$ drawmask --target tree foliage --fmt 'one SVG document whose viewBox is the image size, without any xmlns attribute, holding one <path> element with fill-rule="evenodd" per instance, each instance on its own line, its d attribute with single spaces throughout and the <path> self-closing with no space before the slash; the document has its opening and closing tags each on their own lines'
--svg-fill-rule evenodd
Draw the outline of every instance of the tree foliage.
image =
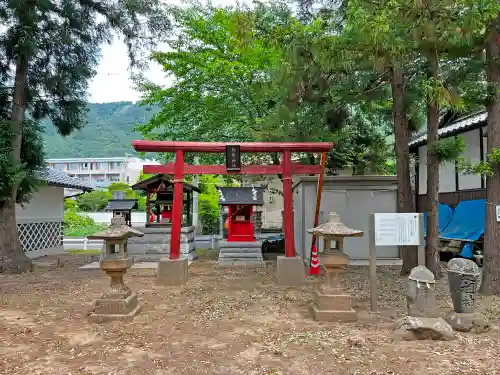
<svg viewBox="0 0 500 375">
<path fill-rule="evenodd" d="M 3 183 L 0 188 L 0 272 L 19 272 L 30 268 L 30 260 L 23 254 L 18 237 L 15 215 L 15 201 L 28 197 L 43 159 L 39 122 L 48 118 L 60 134 L 65 136 L 85 125 L 87 87 L 89 80 L 94 76 L 102 43 L 110 42 L 114 34 L 119 34 L 127 44 L 132 66 L 138 66 L 141 58 L 140 50 L 144 47 L 150 47 L 165 38 L 169 25 L 160 0 L 103 1 L 91 0 L 46 0 L 40 1 L 23 0 L 19 1 L 4 1 L 0 3 L 0 19 L 2 26 L 0 33 L 0 122 L 3 141 L 0 158 Z"/>
<path fill-rule="evenodd" d="M 153 58 L 174 81 L 170 87 L 164 88 L 143 80 L 138 83 L 144 94 L 144 103 L 159 107 L 159 111 L 150 122 L 139 128 L 145 137 L 152 139 L 224 141 L 306 141 L 336 140 L 347 154 L 329 165 L 343 167 L 366 162 L 371 165 L 384 163 L 374 162 L 375 147 L 386 144 L 383 134 L 388 125 L 388 117 L 378 116 L 375 126 L 367 127 L 367 118 L 371 116 L 362 105 L 353 105 L 346 109 L 339 100 L 333 83 L 336 79 L 308 81 L 300 78 L 307 74 L 311 79 L 317 75 L 324 77 L 320 67 L 295 58 L 295 52 L 326 29 L 320 21 L 309 25 L 301 24 L 289 7 L 279 2 L 271 5 L 255 3 L 252 9 L 243 7 L 219 8 L 194 4 L 187 8 L 173 8 L 174 20 L 178 30 L 177 38 L 169 43 L 170 51 L 153 53 Z M 260 162 L 280 163 L 279 155 L 256 155 Z M 369 144 L 351 151 L 352 145 L 361 137 Z M 213 155 L 202 155 L 201 163 L 214 161 Z M 315 163 L 311 155 L 297 155 Z M 340 131 L 340 122 L 350 125 Z M 365 171 L 376 170 L 363 166 Z"/>
<path fill-rule="evenodd" d="M 146 106 L 140 106 L 131 102 L 112 102 L 108 103 L 88 103 L 85 119 L 86 124 L 83 128 L 76 130 L 66 137 L 61 137 L 48 118 L 42 121 L 44 151 L 47 158 L 102 157 L 121 157 L 127 154 L 139 156 L 131 147 L 131 142 L 136 139 L 141 139 L 141 134 L 134 129 L 139 124 L 147 123 L 154 114 L 156 109 Z"/>
</svg>

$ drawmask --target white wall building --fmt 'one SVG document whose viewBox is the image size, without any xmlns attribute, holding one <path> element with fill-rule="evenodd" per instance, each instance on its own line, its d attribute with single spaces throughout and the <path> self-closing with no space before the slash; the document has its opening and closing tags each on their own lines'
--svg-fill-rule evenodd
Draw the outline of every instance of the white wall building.
<svg viewBox="0 0 500 375">
<path fill-rule="evenodd" d="M 40 179 L 45 181 L 47 185 L 41 186 L 28 203 L 21 205 L 16 205 L 16 217 L 20 241 L 25 252 L 30 253 L 44 251 L 62 250 L 63 246 L 64 190 L 66 188 L 71 188 L 83 192 L 93 190 L 92 186 L 86 182 L 70 176 L 61 171 L 58 171 L 47 167 L 40 175 Z"/>
<path fill-rule="evenodd" d="M 124 182 L 130 184 L 134 184 L 138 180 L 144 164 L 159 164 L 158 162 L 150 160 L 144 160 L 137 157 L 127 156 L 123 157 L 87 158 L 47 159 L 48 166 L 54 169 L 66 172 L 68 174 L 90 183 L 93 187 L 106 187 L 115 182 Z"/>
<path fill-rule="evenodd" d="M 483 176 L 465 174 L 458 170 L 456 163 L 449 162 L 439 164 L 439 201 L 444 204 L 457 204 L 463 200 L 486 199 L 486 180 Z M 467 147 L 463 155 L 464 159 L 472 164 L 476 164 L 484 160 L 487 154 L 486 111 L 462 117 L 440 128 L 438 133 L 440 139 L 449 137 L 462 136 Z M 418 211 L 423 212 L 428 211 L 427 192 L 427 133 L 423 132 L 415 137 L 409 144 L 411 151 L 417 159 L 415 172 L 415 183 L 417 187 L 416 202 Z"/>
<path fill-rule="evenodd" d="M 242 176 L 242 186 L 251 186 L 252 184 L 256 186 L 262 186 L 267 185 L 267 189 L 263 192 L 264 201 L 264 205 L 258 210 L 262 210 L 262 228 L 265 230 L 281 230 L 282 228 L 283 219 L 282 212 L 284 208 L 284 202 L 282 193 L 283 189 L 283 184 L 277 175 L 270 175 L 267 179 L 261 176 Z M 352 176 L 352 169 L 339 170 L 339 176 Z M 293 175 L 292 179 L 293 187 L 305 176 L 297 175 Z M 312 202 L 313 206 L 316 202 Z M 315 176 L 317 181 L 318 176 Z"/>
<path fill-rule="evenodd" d="M 364 236 L 355 238 L 346 238 L 344 244 L 344 251 L 352 260 L 365 260 L 369 258 L 369 214 L 374 213 L 397 213 L 397 178 L 393 176 L 361 175 L 356 176 L 325 176 L 319 215 L 319 222 L 321 223 L 327 220 L 330 212 L 335 212 L 339 215 L 342 222 L 349 227 L 364 231 Z M 314 220 L 316 204 L 318 177 L 314 176 L 300 176 L 298 182 L 294 187 L 293 201 L 294 215 L 294 233 L 296 254 L 305 259 L 309 260 L 311 252 L 312 235 L 306 230 L 314 227 Z M 376 249 L 377 259 L 396 259 L 400 257 L 399 250 L 397 246 L 381 246 Z M 318 251 L 323 252 L 324 242 L 318 239 Z"/>
</svg>

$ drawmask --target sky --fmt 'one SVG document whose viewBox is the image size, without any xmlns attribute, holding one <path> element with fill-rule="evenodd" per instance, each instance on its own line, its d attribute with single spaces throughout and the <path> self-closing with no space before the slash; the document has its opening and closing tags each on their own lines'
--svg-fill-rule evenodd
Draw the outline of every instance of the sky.
<svg viewBox="0 0 500 375">
<path fill-rule="evenodd" d="M 89 85 L 89 101 L 95 103 L 99 103 L 119 101 L 136 101 L 140 99 L 140 93 L 135 90 L 133 82 L 130 79 L 130 74 L 128 70 L 129 63 L 125 44 L 116 37 L 114 41 L 111 45 L 104 45 L 102 49 L 102 54 L 101 61 L 97 70 L 97 74 Z M 158 84 L 167 85 L 171 82 L 162 71 L 160 66 L 153 62 L 145 77 Z M 216 6 L 221 6 L 236 5 L 237 0 L 216 0 L 211 3 Z M 168 0 L 169 3 L 180 5 L 183 1 L 181 0 Z M 239 1 L 239 3 L 247 3 L 244 1 Z"/>
<path fill-rule="evenodd" d="M 95 103 L 99 103 L 119 101 L 136 101 L 140 99 L 140 93 L 135 90 L 133 82 L 130 80 L 129 63 L 126 46 L 121 40 L 115 39 L 112 44 L 103 46 L 101 60 L 97 70 L 97 74 L 89 85 L 89 101 Z M 159 65 L 152 61 L 149 71 L 145 74 L 148 78 L 156 83 L 168 84 L 169 80 L 167 80 Z"/>
</svg>

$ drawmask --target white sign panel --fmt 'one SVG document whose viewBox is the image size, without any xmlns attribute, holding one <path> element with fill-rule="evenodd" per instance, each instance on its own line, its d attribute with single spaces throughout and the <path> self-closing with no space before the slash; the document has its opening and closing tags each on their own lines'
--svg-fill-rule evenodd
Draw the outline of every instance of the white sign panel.
<svg viewBox="0 0 500 375">
<path fill-rule="evenodd" d="M 417 213 L 374 213 L 375 223 L 375 246 L 409 246 L 413 245 L 418 246 L 420 245 L 419 232 L 419 222 Z"/>
<path fill-rule="evenodd" d="M 500 205 L 496 205 L 496 221 L 499 222 L 500 222 Z"/>
</svg>

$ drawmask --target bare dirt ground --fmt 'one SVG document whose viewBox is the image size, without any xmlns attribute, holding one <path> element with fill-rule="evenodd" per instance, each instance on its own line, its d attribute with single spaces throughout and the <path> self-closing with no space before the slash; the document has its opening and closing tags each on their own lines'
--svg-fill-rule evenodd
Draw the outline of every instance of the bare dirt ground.
<svg viewBox="0 0 500 375">
<path fill-rule="evenodd" d="M 311 374 L 500 374 L 500 338 L 496 328 L 486 334 L 460 334 L 453 342 L 400 342 L 392 334 L 392 323 L 406 312 L 405 292 L 406 280 L 398 277 L 399 267 L 379 267 L 379 313 L 369 313 L 368 268 L 352 267 L 347 270 L 346 287 L 357 298 L 356 307 L 360 320 L 354 324 L 320 324 L 311 320 L 307 307 L 312 298 L 311 288 L 287 289 L 277 287 L 275 281 L 275 263 L 270 261 L 266 269 L 217 269 L 211 260 L 194 262 L 189 269 L 189 281 L 185 287 L 165 287 L 155 285 L 154 270 L 133 270 L 126 275 L 126 283 L 139 295 L 142 311 L 131 323 L 116 322 L 99 325 L 86 322 L 93 301 L 110 281 L 99 271 L 77 270 L 78 266 L 90 262 L 89 256 L 69 255 L 60 258 L 62 264 L 56 264 L 56 258 L 45 258 L 32 274 L 17 276 L 0 276 L 1 299 L 0 310 L 0 374 L 46 375 L 71 374 L 141 375 L 224 374 L 232 375 Z M 495 297 L 478 302 L 495 327 L 499 321 L 500 300 Z M 446 279 L 438 282 L 438 304 L 444 314 L 451 306 Z"/>
</svg>

